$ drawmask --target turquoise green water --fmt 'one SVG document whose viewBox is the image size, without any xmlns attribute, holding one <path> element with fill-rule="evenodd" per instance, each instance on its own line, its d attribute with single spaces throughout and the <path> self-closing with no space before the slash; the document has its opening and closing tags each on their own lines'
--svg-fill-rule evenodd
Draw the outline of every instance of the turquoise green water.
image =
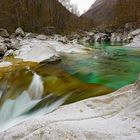
<svg viewBox="0 0 140 140">
<path fill-rule="evenodd" d="M 97 44 L 89 46 L 94 50 L 89 54 L 84 55 L 82 54 L 71 54 L 62 57 L 62 63 L 51 64 L 43 63 L 40 64 L 28 62 L 18 62 L 16 59 L 13 65 L 7 68 L 1 68 L 0 71 L 0 131 L 5 130 L 21 122 L 32 118 L 44 115 L 53 111 L 57 108 L 62 105 L 71 103 L 91 97 L 93 97 L 111 93 L 116 90 L 124 86 L 135 82 L 137 78 L 140 71 L 140 51 L 132 49 L 124 48 L 122 46 L 106 44 L 101 45 Z"/>
<path fill-rule="evenodd" d="M 125 48 L 121 46 L 115 45 L 104 44 L 100 45 L 91 45 L 90 47 L 95 49 L 94 53 L 84 57 L 79 56 L 75 56 L 72 60 L 70 57 L 64 61 L 64 67 L 68 72 L 76 77 L 81 80 L 87 83 L 93 83 L 100 84 L 113 89 L 115 90 L 120 88 L 124 86 L 135 82 L 140 72 L 140 51 L 135 50 L 130 48 Z"/>
</svg>

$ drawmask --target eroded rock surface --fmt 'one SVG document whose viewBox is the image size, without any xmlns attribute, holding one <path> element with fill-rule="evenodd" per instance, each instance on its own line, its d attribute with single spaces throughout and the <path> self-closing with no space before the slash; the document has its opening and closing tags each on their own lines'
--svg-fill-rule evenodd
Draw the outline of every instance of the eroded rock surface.
<svg viewBox="0 0 140 140">
<path fill-rule="evenodd" d="M 48 115 L 37 118 L 33 118 L 32 120 L 26 121 L 20 124 L 5 131 L 0 133 L 0 139 L 3 140 L 20 140 L 18 139 L 27 140 L 64 140 L 68 139 L 73 140 L 127 140 L 139 140 L 140 134 L 140 101 L 139 103 L 140 98 L 139 81 L 137 83 L 132 85 L 127 86 L 111 94 L 99 97 L 89 99 L 72 104 L 60 107 L 60 108 L 52 113 L 48 114 Z"/>
</svg>

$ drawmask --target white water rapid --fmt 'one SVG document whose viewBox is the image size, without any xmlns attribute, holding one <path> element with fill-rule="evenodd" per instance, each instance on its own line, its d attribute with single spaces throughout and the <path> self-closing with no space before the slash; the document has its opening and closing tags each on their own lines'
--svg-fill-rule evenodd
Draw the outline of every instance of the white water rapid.
<svg viewBox="0 0 140 140">
<path fill-rule="evenodd" d="M 34 72 L 33 78 L 30 84 L 28 89 L 22 92 L 18 97 L 13 100 L 12 99 L 8 99 L 4 102 L 0 108 L 0 131 L 6 130 L 7 129 L 23 121 L 40 116 L 48 113 L 54 110 L 61 105 L 62 105 L 67 97 L 66 96 L 62 98 L 58 99 L 55 100 L 48 104 L 47 101 L 50 101 L 53 96 L 52 94 L 49 95 L 43 98 L 44 89 L 43 82 L 41 77 L 35 73 Z M 37 106 L 43 102 L 44 104 L 44 101 L 46 105 L 42 107 L 36 109 L 36 105 Z M 2 92 L 0 95 L 2 96 Z"/>
</svg>

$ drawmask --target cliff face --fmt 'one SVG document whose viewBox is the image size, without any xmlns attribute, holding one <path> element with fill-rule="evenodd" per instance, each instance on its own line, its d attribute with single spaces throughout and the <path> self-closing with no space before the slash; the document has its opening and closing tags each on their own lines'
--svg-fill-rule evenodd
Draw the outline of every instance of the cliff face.
<svg viewBox="0 0 140 140">
<path fill-rule="evenodd" d="M 131 22 L 140 22 L 140 0 L 96 0 L 96 1 L 87 12 L 83 15 L 81 16 L 93 20 L 95 25 L 103 28 L 108 27 L 118 27 L 126 23 Z"/>
<path fill-rule="evenodd" d="M 42 29 L 48 26 L 53 26 L 55 27 L 57 32 L 64 32 L 64 30 L 70 30 L 76 26 L 73 24 L 77 24 L 78 18 L 74 15 L 69 12 L 64 6 L 56 0 L 0 0 L 0 28 L 4 28 L 9 29 L 7 30 L 11 32 L 14 31 L 19 26 L 23 28 L 27 31 L 38 32 Z"/>
</svg>

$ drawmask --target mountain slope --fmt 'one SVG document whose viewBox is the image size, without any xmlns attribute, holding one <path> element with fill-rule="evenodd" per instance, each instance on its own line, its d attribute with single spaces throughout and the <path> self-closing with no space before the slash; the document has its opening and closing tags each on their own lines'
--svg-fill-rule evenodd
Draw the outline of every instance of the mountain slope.
<svg viewBox="0 0 140 140">
<path fill-rule="evenodd" d="M 84 14 L 81 16 L 93 20 L 95 25 L 103 28 L 108 27 L 118 27 L 126 23 L 131 22 L 140 22 L 140 0 L 96 0 L 95 2 L 88 11 Z"/>
<path fill-rule="evenodd" d="M 63 32 L 66 30 L 70 30 L 74 28 L 77 25 L 78 19 L 75 15 L 71 14 L 60 2 L 57 1 L 59 0 L 0 0 L 0 28 L 7 28 L 10 32 L 14 31 L 17 27 L 21 26 L 23 28 L 27 31 L 38 32 L 44 28 L 48 26 L 53 26 L 55 27 L 57 32 Z"/>
</svg>

